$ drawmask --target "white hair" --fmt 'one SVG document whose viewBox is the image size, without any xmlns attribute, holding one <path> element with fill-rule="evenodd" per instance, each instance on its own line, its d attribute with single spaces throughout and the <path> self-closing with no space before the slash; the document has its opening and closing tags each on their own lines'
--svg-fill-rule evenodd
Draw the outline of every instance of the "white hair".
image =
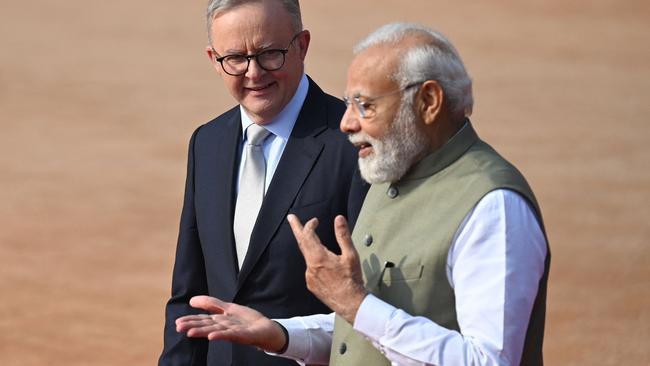
<svg viewBox="0 0 650 366">
<path fill-rule="evenodd" d="M 392 77 L 402 88 L 412 83 L 433 80 L 439 83 L 447 100 L 448 106 L 453 114 L 465 116 L 471 115 L 473 105 L 472 82 L 457 51 L 448 39 L 440 33 L 420 25 L 405 23 L 392 23 L 381 27 L 359 42 L 354 48 L 354 55 L 358 54 L 370 47 L 386 44 L 398 44 L 408 38 L 414 36 L 421 36 L 427 41 L 421 42 L 407 50 L 403 56 L 397 71 Z"/>
<path fill-rule="evenodd" d="M 206 24 L 209 44 L 212 45 L 212 39 L 211 30 L 214 17 L 218 14 L 245 4 L 259 2 L 262 0 L 209 0 L 206 12 Z M 278 0 L 279 2 L 290 15 L 292 19 L 293 26 L 296 32 L 303 30 L 299 0 Z"/>
</svg>

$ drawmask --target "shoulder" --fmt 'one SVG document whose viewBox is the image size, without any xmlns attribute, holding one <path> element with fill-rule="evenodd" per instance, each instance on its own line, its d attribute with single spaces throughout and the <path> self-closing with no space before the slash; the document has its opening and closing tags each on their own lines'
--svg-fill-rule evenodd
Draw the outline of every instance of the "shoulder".
<svg viewBox="0 0 650 366">
<path fill-rule="evenodd" d="M 240 110 L 238 106 L 236 106 L 214 118 L 213 119 L 198 126 L 194 131 L 191 138 L 191 144 L 205 140 L 211 140 L 215 138 L 215 136 L 220 136 L 225 134 L 234 128 L 239 130 L 240 120 L 241 122 Z"/>
<path fill-rule="evenodd" d="M 496 189 L 485 195 L 468 214 L 461 225 L 456 236 L 469 236 L 477 238 L 487 238 L 497 236 L 501 238 L 505 243 L 509 243 L 508 247 L 512 249 L 516 247 L 522 248 L 531 246 L 537 249 L 536 253 L 540 254 L 538 259 L 542 264 L 546 253 L 546 241 L 541 221 L 530 201 L 520 193 L 509 189 Z"/>
<path fill-rule="evenodd" d="M 207 131 L 218 130 L 222 129 L 231 128 L 234 123 L 241 121 L 241 117 L 239 105 L 234 107 L 202 125 L 198 128 Z"/>
<path fill-rule="evenodd" d="M 323 91 L 313 79 L 309 78 L 309 90 L 304 107 L 306 110 L 318 113 L 327 121 L 328 128 L 338 130 L 341 119 L 345 111 L 345 105 L 342 100 Z"/>
<path fill-rule="evenodd" d="M 521 188 L 529 192 L 530 188 L 524 176 L 519 169 L 500 154 L 491 146 L 482 140 L 478 140 L 461 158 L 464 164 L 460 165 L 466 172 L 468 178 L 472 177 L 485 183 L 495 187 L 508 188 L 517 191 Z"/>
<path fill-rule="evenodd" d="M 496 216 L 525 217 L 536 221 L 536 217 L 534 212 L 530 205 L 528 199 L 518 192 L 507 188 L 500 188 L 489 192 L 479 200 L 473 211 L 475 213 L 479 213 L 483 216 Z"/>
</svg>

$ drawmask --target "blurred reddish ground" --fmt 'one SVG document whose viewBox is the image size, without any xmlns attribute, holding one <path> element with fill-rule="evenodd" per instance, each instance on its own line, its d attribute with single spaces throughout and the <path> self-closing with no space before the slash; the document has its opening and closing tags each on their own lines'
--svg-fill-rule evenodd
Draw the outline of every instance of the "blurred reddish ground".
<svg viewBox="0 0 650 366">
<path fill-rule="evenodd" d="M 183 2 L 131 0 L 95 1 L 72 0 L 56 2 L 5 2 L 0 13 L 0 299 L 0 365 L 152 365 L 161 350 L 164 301 L 168 295 L 185 170 L 186 144 L 194 128 L 233 105 L 204 55 L 203 1 Z M 545 350 L 548 365 L 650 365 L 650 224 L 650 127 L 647 120 L 650 110 L 650 5 L 645 1 L 498 1 L 481 3 L 436 1 L 303 1 L 304 24 L 313 32 L 307 70 L 330 94 L 341 95 L 352 43 L 378 26 L 394 20 L 415 21 L 441 30 L 455 42 L 474 80 L 476 103 L 473 121 L 482 135 L 522 169 L 535 189 L 544 212 L 553 253 Z"/>
</svg>

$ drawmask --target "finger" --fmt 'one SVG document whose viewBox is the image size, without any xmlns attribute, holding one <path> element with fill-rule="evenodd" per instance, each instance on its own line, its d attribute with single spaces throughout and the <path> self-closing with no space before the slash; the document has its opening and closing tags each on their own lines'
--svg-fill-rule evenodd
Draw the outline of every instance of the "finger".
<svg viewBox="0 0 650 366">
<path fill-rule="evenodd" d="M 336 236 L 336 242 L 339 243 L 339 247 L 341 247 L 341 254 L 345 254 L 345 253 L 350 251 L 350 249 L 354 249 L 350 235 L 350 230 L 347 220 L 342 215 L 338 215 L 334 220 L 334 233 Z"/>
<path fill-rule="evenodd" d="M 299 247 L 303 255 L 308 262 L 315 258 L 313 257 L 322 252 L 323 247 L 315 231 L 319 223 L 317 218 L 312 218 L 303 226 L 297 216 L 292 214 L 287 217 Z"/>
<path fill-rule="evenodd" d="M 297 216 L 293 214 L 288 214 L 287 219 L 293 232 L 294 236 L 298 237 L 302 232 L 303 226 L 300 220 Z"/>
<path fill-rule="evenodd" d="M 350 255 L 357 256 L 357 252 L 354 247 L 349 228 L 347 221 L 344 216 L 338 215 L 334 221 L 334 228 L 336 239 L 338 244 L 341 249 L 341 254 L 344 256 L 348 256 Z"/>
<path fill-rule="evenodd" d="M 224 309 L 228 307 L 229 303 L 225 302 L 213 297 L 207 296 L 195 296 L 190 299 L 189 304 L 193 307 L 202 309 L 214 314 L 220 314 L 224 313 Z"/>
<path fill-rule="evenodd" d="M 215 332 L 219 332 L 224 330 L 225 328 L 218 324 L 213 324 L 205 326 L 192 328 L 187 330 L 186 335 L 192 338 L 207 338 L 211 334 Z"/>
<path fill-rule="evenodd" d="M 290 225 L 293 234 L 299 244 L 303 241 L 305 240 L 305 228 L 298 217 L 297 216 L 293 214 L 288 214 L 287 219 Z"/>
<path fill-rule="evenodd" d="M 176 324 L 202 320 L 208 317 L 210 317 L 210 315 L 204 314 L 199 314 L 195 315 L 188 315 L 177 318 L 175 322 Z"/>
<path fill-rule="evenodd" d="M 184 319 L 181 321 L 177 320 L 176 324 L 176 328 L 177 332 L 186 332 L 194 328 L 200 328 L 216 324 L 210 317 L 203 317 L 205 318 Z"/>
<path fill-rule="evenodd" d="M 304 225 L 303 230 L 304 235 L 309 235 L 314 234 L 315 236 L 315 231 L 318 226 L 319 222 L 319 220 L 315 217 L 311 219 Z"/>
<path fill-rule="evenodd" d="M 303 239 L 303 237 L 309 237 L 312 233 L 315 237 L 315 230 L 318 226 L 319 222 L 317 218 L 312 218 L 303 226 L 300 220 L 297 216 L 293 214 L 288 214 L 287 218 L 293 233 L 296 239 Z"/>
<path fill-rule="evenodd" d="M 225 330 L 221 331 L 214 331 L 210 333 L 207 335 L 207 339 L 211 341 L 218 340 L 224 340 L 228 341 L 232 340 L 232 336 L 228 330 Z"/>
<path fill-rule="evenodd" d="M 315 231 L 319 224 L 319 220 L 316 218 L 311 218 L 304 226 L 302 232 L 302 240 L 305 245 L 313 249 L 321 248 L 322 246 L 320 239 Z"/>
<path fill-rule="evenodd" d="M 222 315 L 211 315 L 198 320 L 182 323 L 177 326 L 177 331 L 186 333 L 190 337 L 207 337 L 214 332 L 222 332 L 227 331 L 237 333 L 239 329 L 242 329 L 242 324 L 238 321 L 233 321 L 230 317 Z"/>
</svg>

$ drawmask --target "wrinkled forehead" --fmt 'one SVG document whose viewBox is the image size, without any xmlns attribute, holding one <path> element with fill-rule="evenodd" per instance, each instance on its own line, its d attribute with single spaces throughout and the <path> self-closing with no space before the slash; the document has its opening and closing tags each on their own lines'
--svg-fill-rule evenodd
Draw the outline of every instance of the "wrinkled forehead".
<svg viewBox="0 0 650 366">
<path fill-rule="evenodd" d="M 215 14 L 212 23 L 211 32 L 213 44 L 217 50 L 261 49 L 273 46 L 278 47 L 285 47 L 284 41 L 288 43 L 293 33 L 293 28 L 290 15 L 284 8 L 274 3 L 262 2 L 251 2 Z"/>
<path fill-rule="evenodd" d="M 385 45 L 373 46 L 361 52 L 354 57 L 348 69 L 346 89 L 346 95 L 364 95 L 368 96 L 377 95 L 393 90 L 398 87 L 396 76 L 398 70 L 400 58 L 399 50 L 393 45 Z"/>
</svg>

